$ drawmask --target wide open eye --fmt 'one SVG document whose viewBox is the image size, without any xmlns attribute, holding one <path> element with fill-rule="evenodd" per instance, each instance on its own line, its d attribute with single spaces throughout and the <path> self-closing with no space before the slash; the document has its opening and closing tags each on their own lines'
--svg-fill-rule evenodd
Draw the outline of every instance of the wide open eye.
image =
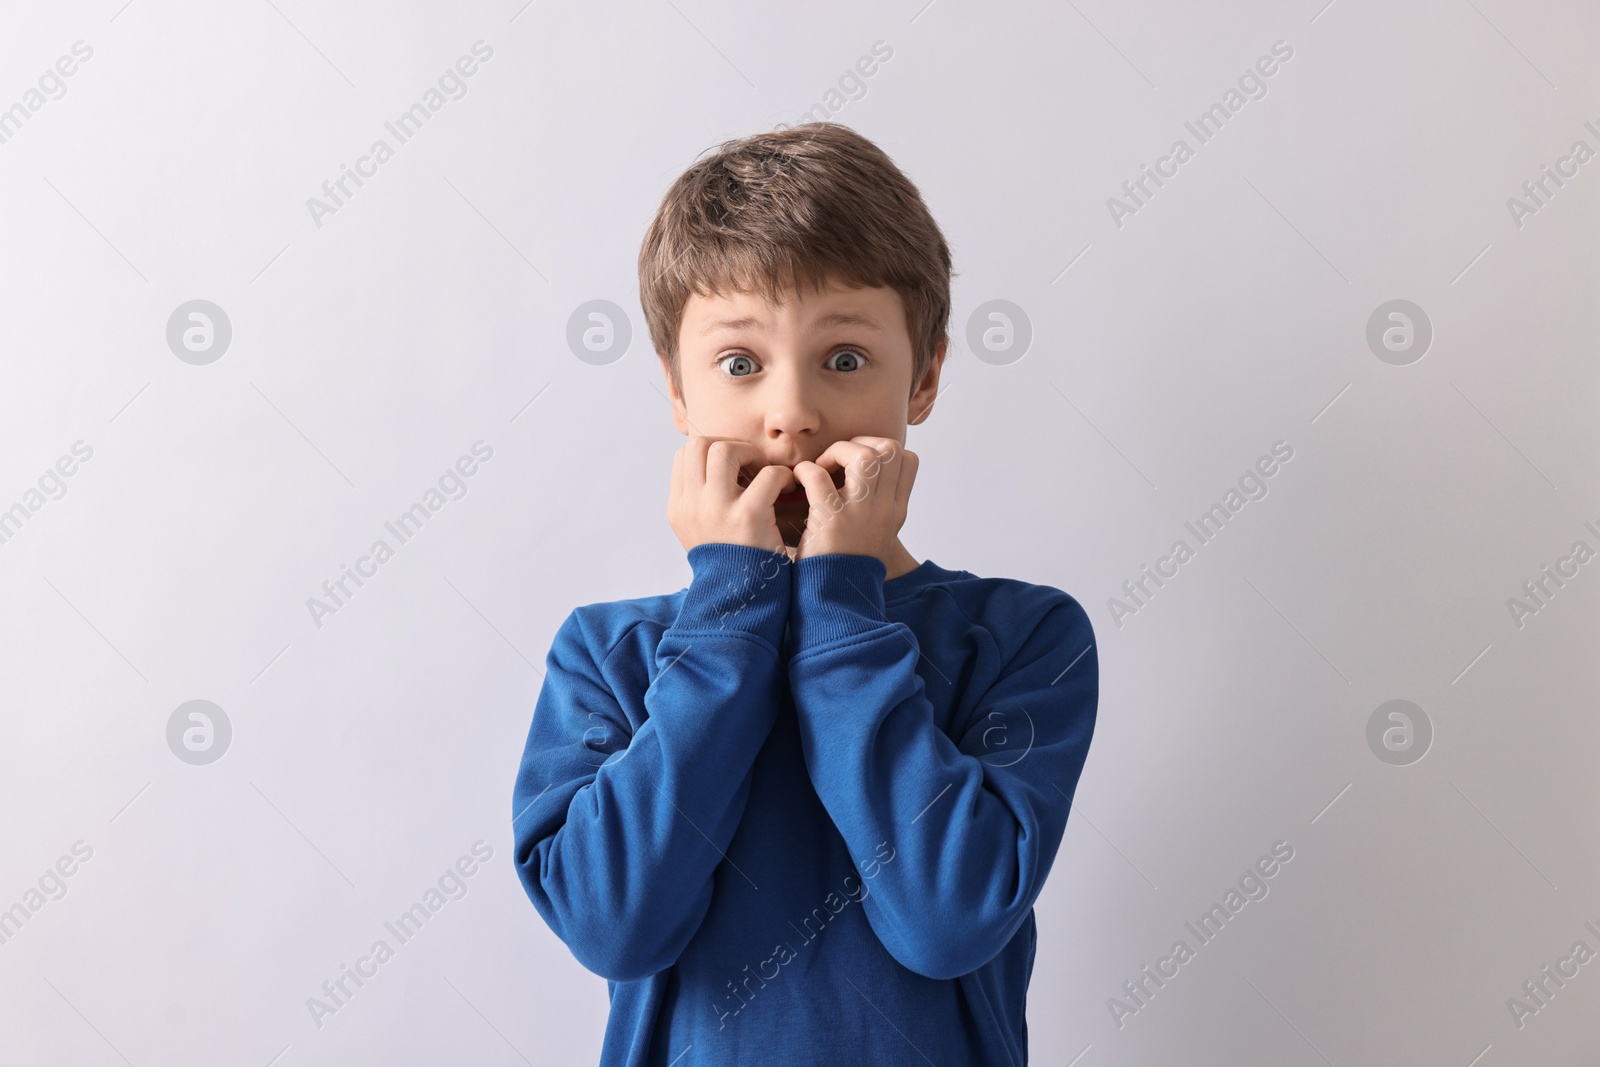
<svg viewBox="0 0 1600 1067">
<path fill-rule="evenodd" d="M 833 369 L 852 373 L 864 366 L 867 359 L 861 354 L 853 349 L 842 349 L 830 356 L 830 359 L 844 357 L 844 365 L 834 367 Z"/>
<path fill-rule="evenodd" d="M 733 353 L 718 359 L 717 364 L 726 376 L 733 377 L 747 376 L 754 373 L 755 363 L 750 357 L 742 353 Z"/>
</svg>

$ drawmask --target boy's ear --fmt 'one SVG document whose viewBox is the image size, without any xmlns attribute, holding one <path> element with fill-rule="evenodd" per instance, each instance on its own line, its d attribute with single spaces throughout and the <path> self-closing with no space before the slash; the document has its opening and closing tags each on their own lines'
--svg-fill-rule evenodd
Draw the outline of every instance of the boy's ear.
<svg viewBox="0 0 1600 1067">
<path fill-rule="evenodd" d="M 675 428 L 688 437 L 690 431 L 687 419 L 686 406 L 678 390 L 673 382 L 669 361 L 664 353 L 658 351 L 657 353 L 666 382 L 673 409 L 673 416 Z"/>
<path fill-rule="evenodd" d="M 939 340 L 933 358 L 920 384 L 910 398 L 909 408 L 910 416 L 907 421 L 907 425 L 917 425 L 922 423 L 931 412 L 933 404 L 937 396 L 939 378 L 948 345 L 948 335 Z"/>
</svg>

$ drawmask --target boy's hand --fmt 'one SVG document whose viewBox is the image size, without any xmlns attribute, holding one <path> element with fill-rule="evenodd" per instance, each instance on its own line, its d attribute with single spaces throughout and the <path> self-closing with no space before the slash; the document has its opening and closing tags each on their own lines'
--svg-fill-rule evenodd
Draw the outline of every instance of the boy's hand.
<svg viewBox="0 0 1600 1067">
<path fill-rule="evenodd" d="M 874 556 L 889 566 L 899 530 L 906 519 L 909 497 L 917 470 L 918 457 L 895 440 L 882 437 L 860 436 L 835 442 L 813 461 L 797 463 L 793 473 L 806 490 L 809 508 L 805 528 L 799 540 L 796 559 L 832 553 Z M 844 471 L 844 489 L 836 489 L 831 470 Z"/>
<path fill-rule="evenodd" d="M 775 503 L 779 494 L 795 486 L 794 476 L 785 465 L 766 465 L 759 447 L 736 439 L 691 436 L 674 456 L 667 519 L 686 552 L 703 543 L 730 543 L 776 551 L 784 550 L 784 542 L 776 522 Z M 746 488 L 742 487 L 742 467 L 760 468 Z"/>
</svg>

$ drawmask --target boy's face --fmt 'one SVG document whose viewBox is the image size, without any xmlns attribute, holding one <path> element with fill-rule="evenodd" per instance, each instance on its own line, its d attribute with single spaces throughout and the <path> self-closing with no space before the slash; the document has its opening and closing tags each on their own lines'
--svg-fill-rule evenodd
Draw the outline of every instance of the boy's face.
<svg viewBox="0 0 1600 1067">
<path fill-rule="evenodd" d="M 942 340 L 923 380 L 912 390 L 913 353 L 902 302 L 894 288 L 847 288 L 835 282 L 822 292 L 788 293 L 783 305 L 770 305 L 759 294 L 739 293 L 715 297 L 690 295 L 679 328 L 680 395 L 667 372 L 676 428 L 683 434 L 749 442 L 759 447 L 767 464 L 793 465 L 802 460 L 814 460 L 834 442 L 864 435 L 890 438 L 904 445 L 907 426 L 922 423 L 932 409 L 946 347 Z M 791 547 L 804 527 L 809 503 L 798 487 L 775 505 L 778 525 Z M 743 487 L 760 468 L 746 465 L 738 482 Z M 835 485 L 843 485 L 843 472 L 834 472 Z"/>
</svg>

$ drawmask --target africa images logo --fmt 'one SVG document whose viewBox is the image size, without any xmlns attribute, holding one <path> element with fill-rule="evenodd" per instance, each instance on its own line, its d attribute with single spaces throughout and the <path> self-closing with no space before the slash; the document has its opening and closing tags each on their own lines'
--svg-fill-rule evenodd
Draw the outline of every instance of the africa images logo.
<svg viewBox="0 0 1600 1067">
<path fill-rule="evenodd" d="M 365 183 L 379 173 L 379 167 L 394 157 L 397 146 L 408 143 L 449 100 L 461 100 L 468 92 L 467 79 L 478 73 L 480 63 L 486 63 L 494 54 L 494 49 L 481 39 L 471 44 L 471 56 L 462 55 L 438 77 L 436 85 L 425 90 L 420 101 L 412 104 L 395 119 L 384 123 L 384 129 L 394 138 L 395 146 L 383 137 L 375 139 L 365 154 L 357 158 L 353 168 L 341 162 L 341 175 L 323 182 L 322 197 L 310 196 L 305 202 L 316 229 L 322 229 L 324 217 L 337 214 Z"/>
</svg>

